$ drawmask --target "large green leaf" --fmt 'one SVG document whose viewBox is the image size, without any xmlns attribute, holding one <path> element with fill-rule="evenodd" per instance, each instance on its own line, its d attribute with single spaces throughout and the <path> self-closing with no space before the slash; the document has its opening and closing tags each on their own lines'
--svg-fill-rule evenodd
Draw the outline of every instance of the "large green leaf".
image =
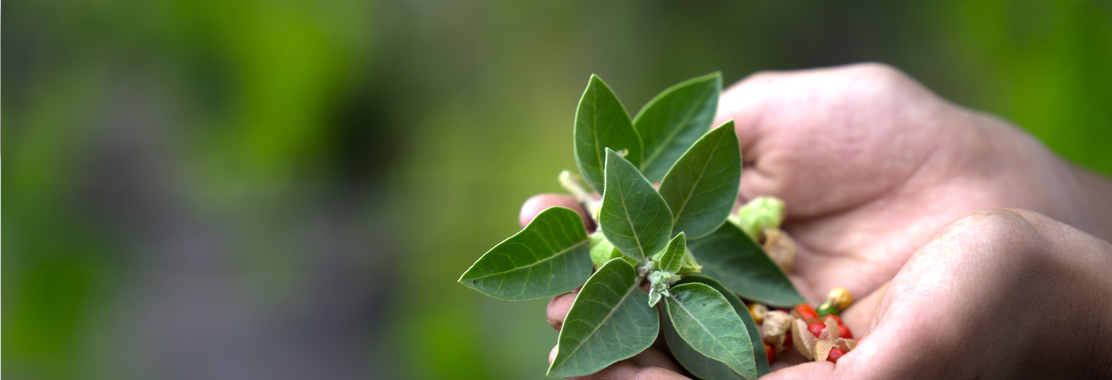
<svg viewBox="0 0 1112 380">
<path fill-rule="evenodd" d="M 521 231 L 497 245 L 485 254 L 464 273 L 458 281 L 464 285 L 496 298 L 508 300 L 524 300 L 549 297 L 568 292 L 580 286 L 590 277 L 592 267 L 586 231 L 581 219 L 575 211 L 560 207 L 552 207 L 541 212 Z"/>
<path fill-rule="evenodd" d="M 634 356 L 649 347 L 657 337 L 659 326 L 657 311 L 647 305 L 648 295 L 638 288 L 641 279 L 632 265 L 620 258 L 611 260 L 590 277 L 574 301 L 562 326 L 558 341 L 558 352 L 548 371 L 549 376 L 569 377 L 587 375 L 598 371 L 618 361 Z"/>
<path fill-rule="evenodd" d="M 762 249 L 740 229 L 731 223 L 724 223 L 718 230 L 702 238 L 690 240 L 687 245 L 703 268 L 702 274 L 719 280 L 730 289 L 747 299 L 778 307 L 790 307 L 806 302 L 787 276 L 776 263 L 772 261 Z"/>
<path fill-rule="evenodd" d="M 604 181 L 605 148 L 609 148 L 618 151 L 626 150 L 625 158 L 637 166 L 641 160 L 641 142 L 629 116 L 624 107 L 608 86 L 597 75 L 592 75 L 586 88 L 579 102 L 575 119 L 574 134 L 574 148 L 577 165 L 584 178 L 595 190 L 601 192 Z"/>
<path fill-rule="evenodd" d="M 661 184 L 659 192 L 668 204 L 673 214 L 673 233 L 684 232 L 693 239 L 712 233 L 725 222 L 737 198 L 742 170 L 742 160 L 732 120 L 705 135 L 680 158 L 667 174 Z"/>
<path fill-rule="evenodd" d="M 686 233 L 680 232 L 676 237 L 671 240 L 661 256 L 658 268 L 659 270 L 676 273 L 681 269 L 686 252 Z"/>
<path fill-rule="evenodd" d="M 715 115 L 722 86 L 721 74 L 717 72 L 688 80 L 675 85 L 658 94 L 639 111 L 634 121 L 634 126 L 642 140 L 642 159 L 639 166 L 641 170 L 650 181 L 655 182 L 660 180 L 679 157 L 702 135 L 709 129 Z"/>
<path fill-rule="evenodd" d="M 757 375 L 753 345 L 745 325 L 726 297 L 710 286 L 700 283 L 687 283 L 671 287 L 671 297 L 666 298 L 667 313 L 678 335 L 696 351 L 702 355 L 723 363 L 733 371 L 748 379 L 755 379 Z"/>
<path fill-rule="evenodd" d="M 640 262 L 665 246 L 671 238 L 672 222 L 672 214 L 664 200 L 633 164 L 608 148 L 606 151 L 605 186 L 599 218 L 599 224 L 606 238 L 619 250 Z"/>
<path fill-rule="evenodd" d="M 670 350 L 677 361 L 693 374 L 700 378 L 707 379 L 746 379 L 742 374 L 732 369 L 724 363 L 701 354 L 680 337 L 666 313 L 662 313 L 662 329 Z M 753 347 L 762 347 L 763 342 L 760 337 L 759 328 L 748 311 L 745 305 L 737 296 L 718 281 L 708 277 L 699 275 L 692 275 L 684 278 L 678 284 L 695 282 L 705 284 L 712 287 L 724 296 L 744 323 Z M 757 377 L 770 373 L 767 355 L 763 349 L 755 349 L 753 353 Z"/>
</svg>

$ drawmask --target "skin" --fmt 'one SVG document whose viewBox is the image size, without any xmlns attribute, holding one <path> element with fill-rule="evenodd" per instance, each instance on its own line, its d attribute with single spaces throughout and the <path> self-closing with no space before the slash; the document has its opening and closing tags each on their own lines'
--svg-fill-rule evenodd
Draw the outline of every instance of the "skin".
<svg viewBox="0 0 1112 380">
<path fill-rule="evenodd" d="M 927 378 L 1112 377 L 1112 350 L 1096 343 L 1112 341 L 1112 248 L 1112 182 L 1064 162 L 1032 137 L 1001 119 L 949 103 L 890 66 L 872 63 L 802 71 L 757 73 L 729 88 L 721 98 L 715 126 L 734 118 L 745 164 L 739 202 L 760 195 L 773 195 L 787 202 L 785 226 L 799 246 L 791 278 L 811 304 L 821 303 L 829 289 L 842 285 L 855 295 L 866 295 L 841 314 L 846 325 L 857 333 L 871 331 L 860 347 L 841 358 L 837 367 L 830 363 L 809 363 L 774 372 L 769 378 Z M 644 353 L 587 377 L 600 379 L 681 378 L 682 371 L 659 344 Z M 541 194 L 525 202 L 520 217 L 523 225 L 548 206 L 575 208 L 589 221 L 575 201 L 563 195 Z M 548 322 L 558 329 L 577 293 L 554 297 L 547 310 Z M 779 354 L 774 371 L 805 360 L 793 349 Z"/>
</svg>

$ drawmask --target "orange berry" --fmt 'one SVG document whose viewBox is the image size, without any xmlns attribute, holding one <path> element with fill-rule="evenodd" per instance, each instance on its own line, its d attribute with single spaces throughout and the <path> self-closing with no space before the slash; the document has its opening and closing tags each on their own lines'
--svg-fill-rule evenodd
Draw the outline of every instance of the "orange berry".
<svg viewBox="0 0 1112 380">
<path fill-rule="evenodd" d="M 799 304 L 795 308 L 804 319 L 809 320 L 818 318 L 818 315 L 812 307 L 807 304 Z"/>
</svg>

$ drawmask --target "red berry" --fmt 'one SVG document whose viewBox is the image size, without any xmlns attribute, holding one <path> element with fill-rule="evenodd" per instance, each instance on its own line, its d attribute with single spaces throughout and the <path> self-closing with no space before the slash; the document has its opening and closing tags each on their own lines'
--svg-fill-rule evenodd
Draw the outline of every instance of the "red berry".
<svg viewBox="0 0 1112 380">
<path fill-rule="evenodd" d="M 799 313 L 805 320 L 817 319 L 818 315 L 812 307 L 807 304 L 799 304 L 795 308 Z"/>
<path fill-rule="evenodd" d="M 837 315 L 829 315 L 829 317 L 833 317 L 836 321 L 839 326 L 845 325 L 844 324 L 841 318 Z"/>
<path fill-rule="evenodd" d="M 831 349 L 828 355 L 827 360 L 833 363 L 836 363 L 838 359 L 844 355 L 845 353 L 842 349 L 838 348 L 834 348 L 832 349 Z"/>
<path fill-rule="evenodd" d="M 840 338 L 853 339 L 853 336 L 851 331 L 847 327 L 843 325 L 839 325 L 838 327 L 839 331 L 839 336 Z"/>
<path fill-rule="evenodd" d="M 824 323 L 822 322 L 814 322 L 814 323 L 809 324 L 808 329 L 814 336 L 818 337 L 826 327 Z"/>
<path fill-rule="evenodd" d="M 785 340 L 783 344 L 784 347 L 792 347 L 793 342 L 792 339 L 792 332 L 790 329 L 786 332 L 785 339 Z"/>
<path fill-rule="evenodd" d="M 766 353 L 767 356 L 770 363 L 774 360 L 775 356 L 775 353 L 773 349 L 770 345 L 766 343 L 764 346 Z"/>
</svg>

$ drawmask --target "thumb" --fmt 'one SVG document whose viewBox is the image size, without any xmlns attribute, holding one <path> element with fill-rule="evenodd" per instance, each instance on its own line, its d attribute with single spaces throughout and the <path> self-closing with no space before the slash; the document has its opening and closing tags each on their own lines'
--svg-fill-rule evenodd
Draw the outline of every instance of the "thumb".
<svg viewBox="0 0 1112 380">
<path fill-rule="evenodd" d="M 843 378 L 845 376 L 839 376 L 834 363 L 825 362 L 811 362 L 788 367 L 769 374 L 761 378 L 763 380 L 790 380 L 801 379 L 815 380 Z"/>
</svg>

